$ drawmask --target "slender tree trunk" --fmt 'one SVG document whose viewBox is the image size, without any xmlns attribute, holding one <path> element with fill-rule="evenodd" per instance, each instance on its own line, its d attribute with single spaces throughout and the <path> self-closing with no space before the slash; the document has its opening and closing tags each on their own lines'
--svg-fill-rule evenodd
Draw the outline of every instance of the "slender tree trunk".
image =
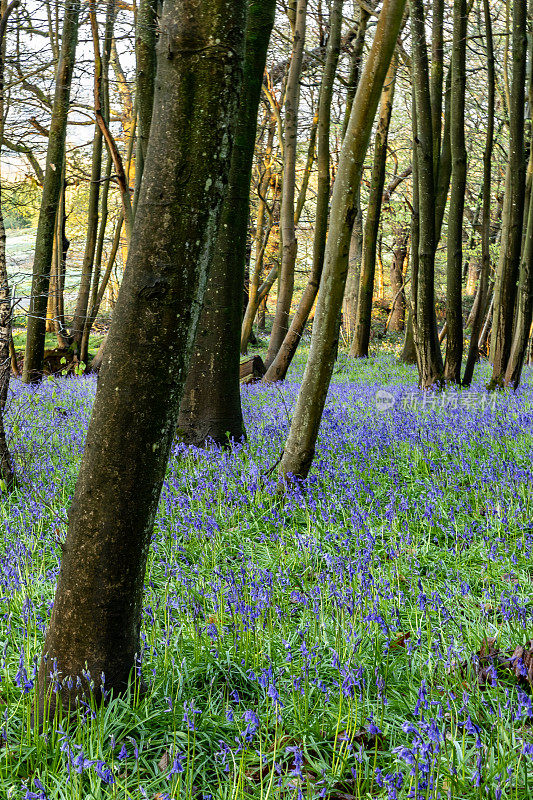
<svg viewBox="0 0 533 800">
<path fill-rule="evenodd" d="M 420 237 L 419 222 L 419 181 L 417 139 L 417 117 L 415 91 L 413 87 L 411 100 L 412 108 L 412 130 L 413 134 L 412 157 L 412 198 L 411 221 L 411 288 L 407 321 L 403 346 L 400 355 L 400 361 L 409 364 L 419 363 L 414 334 L 414 320 L 416 319 L 419 263 L 419 241 Z"/>
<path fill-rule="evenodd" d="M 330 19 L 330 31 L 320 92 L 318 119 L 317 175 L 317 191 L 315 225 L 313 249 L 313 262 L 310 276 L 287 334 L 274 360 L 268 368 L 263 380 L 268 383 L 284 380 L 299 343 L 317 295 L 324 261 L 328 222 L 328 210 L 330 191 L 330 129 L 331 107 L 335 77 L 340 51 L 343 0 L 333 0 Z"/>
<path fill-rule="evenodd" d="M 275 0 L 249 0 L 243 78 L 228 188 L 221 215 L 221 222 L 205 294 L 204 302 L 180 410 L 177 433 L 184 442 L 205 447 L 209 442 L 227 446 L 233 440 L 242 440 L 246 435 L 241 407 L 239 374 L 243 284 L 249 211 L 250 186 L 257 125 L 257 114 L 270 35 L 274 22 Z"/>
<path fill-rule="evenodd" d="M 432 7 L 432 51 L 431 58 L 430 91 L 432 118 L 433 144 L 433 155 L 435 188 L 437 192 L 440 161 L 442 122 L 442 105 L 444 70 L 444 43 L 443 34 L 444 0 L 433 0 Z"/>
<path fill-rule="evenodd" d="M 438 173 L 436 181 L 435 210 L 435 247 L 436 249 L 440 241 L 442 228 L 449 190 L 452 169 L 451 146 L 451 67 L 447 76 L 445 94 L 445 110 L 441 149 L 438 165 Z"/>
<path fill-rule="evenodd" d="M 447 317 L 448 329 L 446 353 L 444 368 L 444 379 L 449 382 L 460 383 L 463 351 L 462 289 L 464 198 L 466 187 L 467 160 L 464 129 L 466 77 L 466 42 L 468 17 L 466 0 L 454 0 L 453 21 L 451 116 L 451 137 L 452 171 L 447 242 Z"/>
<path fill-rule="evenodd" d="M 83 258 L 78 296 L 71 330 L 71 334 L 75 348 L 81 357 L 81 344 L 86 321 L 91 288 L 91 282 L 98 239 L 99 206 L 102 165 L 103 136 L 100 126 L 96 123 L 93 142 L 91 181 L 88 202 L 88 214 L 85 250 Z M 115 14 L 115 0 L 110 0 L 107 4 L 103 54 L 101 58 L 98 51 L 95 55 L 95 75 L 94 80 L 98 85 L 96 96 L 101 98 L 102 113 L 107 123 L 109 119 L 106 86 L 108 79 L 108 72 Z"/>
<path fill-rule="evenodd" d="M 391 331 L 403 331 L 405 326 L 405 322 L 406 300 L 404 286 L 404 267 L 406 263 L 408 255 L 408 247 L 410 234 L 409 228 L 403 225 L 398 225 L 395 231 L 395 238 L 393 254 L 390 270 L 390 280 L 392 295 L 392 304 L 387 329 Z"/>
<path fill-rule="evenodd" d="M 108 199 L 111 174 L 112 160 L 108 153 L 105 171 L 105 180 L 102 192 L 100 214 L 100 223 L 96 248 L 90 295 L 88 305 L 89 310 L 85 319 L 84 328 L 80 349 L 80 355 L 79 360 L 84 364 L 88 364 L 88 347 L 89 339 L 92 327 L 96 319 L 100 303 L 98 303 L 98 308 L 96 308 L 96 300 L 99 288 L 103 253 L 108 219 Z M 117 250 L 120 242 L 118 240 L 117 245 Z M 116 251 L 112 262 L 116 256 Z"/>
<path fill-rule="evenodd" d="M 289 320 L 294 287 L 294 274 L 297 251 L 297 244 L 295 228 L 295 192 L 298 120 L 299 116 L 300 81 L 306 31 L 307 9 L 307 0 L 298 0 L 295 20 L 292 55 L 286 89 L 285 104 L 284 155 L 281 213 L 282 258 L 278 284 L 278 294 L 276 308 L 266 361 L 267 367 L 272 363 L 284 339 L 289 327 Z"/>
<path fill-rule="evenodd" d="M 505 385 L 516 389 L 520 382 L 523 365 L 526 358 L 531 330 L 533 313 L 533 204 L 530 197 L 527 204 L 528 217 L 526 221 L 520 265 L 517 299 L 517 305 L 513 339 L 504 379 Z M 528 92 L 528 101 L 530 114 L 533 120 L 533 38 L 530 33 L 530 45 L 529 52 L 530 68 Z M 533 123 L 530 132 L 530 151 L 528 169 L 528 177 L 533 174 Z M 529 185 L 529 195 L 532 190 Z"/>
<path fill-rule="evenodd" d="M 375 275 L 377 241 L 381 215 L 382 200 L 385 178 L 389 127 L 392 113 L 397 65 L 397 57 L 393 55 L 382 92 L 381 106 L 374 147 L 374 156 L 369 198 L 364 230 L 363 251 L 354 334 L 349 354 L 354 357 L 368 357 L 371 327 L 372 304 Z"/>
<path fill-rule="evenodd" d="M 276 204 L 276 195 L 278 191 L 278 183 L 277 176 L 272 177 L 273 149 L 276 126 L 275 116 L 271 113 L 268 130 L 263 160 L 264 172 L 258 186 L 259 202 L 256 219 L 255 251 L 254 264 L 248 289 L 248 300 L 242 320 L 240 350 L 242 354 L 246 354 L 249 341 L 252 335 L 254 321 L 259 305 L 259 293 L 265 257 L 274 223 L 274 211 Z M 267 200 L 268 190 L 272 186 L 274 191 L 273 206 L 269 208 Z"/>
<path fill-rule="evenodd" d="M 229 5 L 221 0 L 165 0 L 162 22 L 153 119 L 136 221 L 127 265 L 109 335 L 79 475 L 72 503 L 51 620 L 45 640 L 39 674 L 40 719 L 51 718 L 59 701 L 67 710 L 76 696 L 88 692 L 87 670 L 94 682 L 95 701 L 102 699 L 102 672 L 105 676 L 105 688 L 117 694 L 125 690 L 139 654 L 143 583 L 156 510 L 173 438 L 180 398 L 195 335 L 229 170 L 231 134 L 239 92 L 246 7 L 244 0 Z"/>
<path fill-rule="evenodd" d="M 492 158 L 494 133 L 495 89 L 495 66 L 491 14 L 488 0 L 483 0 L 484 15 L 486 35 L 487 72 L 488 99 L 487 116 L 487 128 L 483 160 L 483 187 L 481 235 L 481 268 L 475 302 L 477 308 L 472 321 L 470 345 L 462 383 L 465 387 L 471 384 L 475 366 L 480 354 L 480 347 L 479 343 L 485 310 L 490 270 L 490 227 Z"/>
<path fill-rule="evenodd" d="M 369 11 L 359 4 L 359 22 L 356 36 L 352 46 L 352 52 L 350 64 L 350 71 L 347 84 L 346 104 L 343 122 L 342 138 L 344 138 L 347 129 L 353 103 L 357 90 L 359 82 L 363 58 L 364 46 L 368 21 L 370 17 Z"/>
<path fill-rule="evenodd" d="M 527 46 L 526 24 L 527 18 L 527 0 L 513 0 L 513 33 L 512 56 L 513 61 L 510 116 L 510 130 L 508 176 L 508 197 L 505 203 L 500 258 L 496 275 L 494 313 L 492 330 L 491 349 L 493 356 L 493 367 L 492 386 L 502 385 L 511 350 L 515 305 L 519 272 L 524 208 L 525 184 L 524 139 L 524 111 Z"/>
<path fill-rule="evenodd" d="M 96 125 L 93 142 L 91 179 L 88 202 L 88 212 L 85 249 L 82 264 L 79 290 L 71 330 L 71 335 L 75 346 L 79 353 L 87 311 L 98 231 L 98 214 L 102 157 L 102 148 L 103 140 L 100 128 Z"/>
<path fill-rule="evenodd" d="M 109 283 L 120 244 L 121 235 L 123 224 L 123 217 L 121 213 L 116 224 L 113 240 L 106 268 L 93 303 L 88 314 L 81 346 L 81 353 L 83 357 L 83 363 L 88 364 L 89 341 L 90 333 L 98 314 L 104 295 Z M 106 339 L 105 335 L 97 352 L 97 353 L 90 363 L 90 371 L 98 372 L 101 366 Z"/>
<path fill-rule="evenodd" d="M 438 341 L 434 301 L 434 276 L 436 243 L 435 234 L 435 202 L 431 106 L 430 99 L 428 62 L 424 26 L 424 12 L 422 0 L 411 0 L 412 52 L 413 76 L 416 105 L 417 137 L 416 135 L 419 194 L 419 232 L 417 292 L 416 312 L 413 322 L 419 369 L 420 386 L 425 389 L 430 388 L 442 382 L 443 363 Z"/>
<path fill-rule="evenodd" d="M 64 290 L 67 259 L 67 255 L 70 243 L 66 236 L 66 213 L 65 209 L 66 197 L 66 159 L 63 164 L 63 183 L 57 213 L 55 233 L 55 244 L 53 252 L 53 262 L 51 266 L 51 277 L 49 295 L 51 295 L 53 324 L 59 348 L 67 349 L 71 345 L 71 340 L 67 330 L 64 311 Z"/>
<path fill-rule="evenodd" d="M 135 184 L 133 206 L 133 213 L 136 211 L 144 167 L 149 136 L 153 106 L 156 65 L 157 0 L 140 0 L 136 17 L 136 32 L 135 41 L 136 63 L 136 103 L 138 116 L 137 129 L 137 146 L 135 164 Z"/>
<path fill-rule="evenodd" d="M 355 199 L 356 207 L 356 213 L 351 236 L 348 263 L 348 270 L 345 293 L 343 301 L 343 330 L 348 341 L 352 340 L 354 334 L 357 309 L 363 246 L 363 217 L 360 200 L 360 187 L 357 187 Z"/>
<path fill-rule="evenodd" d="M 305 479 L 312 462 L 321 419 L 337 352 L 341 309 L 346 280 L 350 240 L 356 210 L 355 197 L 360 180 L 373 124 L 383 85 L 398 36 L 405 6 L 405 0 L 384 0 L 378 21 L 373 43 L 368 56 L 353 105 L 341 152 L 332 196 L 329 231 L 308 360 L 280 467 L 280 486 L 290 475 Z"/>
<path fill-rule="evenodd" d="M 350 342 L 354 334 L 362 257 L 363 239 L 363 218 L 360 200 L 360 186 L 357 186 L 355 199 L 356 211 L 351 238 L 348 265 L 348 272 L 343 303 L 343 329 L 347 338 Z M 356 37 L 353 46 L 347 90 L 346 106 L 343 123 L 342 138 L 345 136 L 353 103 L 359 82 L 368 20 L 370 16 L 367 10 L 359 6 L 359 23 Z"/>
<path fill-rule="evenodd" d="M 79 0 L 67 0 L 64 15 L 60 57 L 56 79 L 55 92 L 48 142 L 45 174 L 35 246 L 32 283 L 23 374 L 23 381 L 27 383 L 39 379 L 42 373 L 45 337 L 46 312 L 56 215 L 61 190 L 62 174 L 62 166 L 64 158 L 67 122 L 70 98 L 70 89 L 78 36 Z"/>
<path fill-rule="evenodd" d="M 15 473 L 4 426 L 4 415 L 8 393 L 11 367 L 10 343 L 12 338 L 11 326 L 12 322 L 12 309 L 11 294 L 7 269 L 6 250 L 6 234 L 3 215 L 1 191 L 2 187 L 1 172 L 0 173 L 0 492 L 10 492 L 15 486 Z M 0 1 L 0 150 L 3 143 L 5 115 L 5 107 L 4 76 L 6 47 L 5 40 L 6 28 L 10 14 L 20 5 L 19 0 L 13 0 L 9 5 L 4 0 Z"/>
</svg>

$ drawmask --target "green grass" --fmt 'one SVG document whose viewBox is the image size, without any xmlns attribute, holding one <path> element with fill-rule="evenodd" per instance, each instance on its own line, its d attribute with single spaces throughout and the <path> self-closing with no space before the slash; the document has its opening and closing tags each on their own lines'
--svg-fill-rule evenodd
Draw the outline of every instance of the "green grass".
<svg viewBox="0 0 533 800">
<path fill-rule="evenodd" d="M 242 394 L 250 442 L 232 452 L 177 450 L 167 471 L 147 573 L 143 620 L 143 670 L 150 687 L 144 699 L 116 698 L 70 727 L 57 720 L 44 736 L 32 729 L 33 677 L 53 596 L 66 510 L 74 485 L 94 386 L 92 379 L 45 381 L 37 395 L 20 390 L 11 401 L 14 447 L 23 476 L 21 492 L 1 506 L 6 534 L 1 548 L 0 651 L 0 724 L 6 736 L 0 751 L 0 797 L 24 798 L 28 789 L 41 799 L 35 779 L 42 782 L 48 800 L 158 797 L 263 800 L 274 798 L 408 798 L 527 798 L 533 780 L 527 746 L 533 745 L 529 688 L 501 665 L 494 686 L 479 679 L 476 657 L 485 639 L 495 639 L 502 654 L 533 636 L 531 489 L 533 399 L 529 373 L 522 393 L 498 395 L 495 409 L 376 411 L 375 390 L 415 391 L 416 374 L 386 355 L 355 364 L 341 354 L 315 460 L 314 481 L 307 493 L 282 501 L 273 494 L 274 474 L 267 476 L 280 451 L 297 386 L 246 388 Z M 106 784 L 94 762 L 77 773 L 71 762 L 81 753 L 90 762 L 105 761 L 115 782 Z M 301 353 L 291 375 L 297 379 L 304 367 Z M 170 775 L 176 752 L 180 771 Z M 26 693 L 20 663 L 28 673 Z"/>
</svg>

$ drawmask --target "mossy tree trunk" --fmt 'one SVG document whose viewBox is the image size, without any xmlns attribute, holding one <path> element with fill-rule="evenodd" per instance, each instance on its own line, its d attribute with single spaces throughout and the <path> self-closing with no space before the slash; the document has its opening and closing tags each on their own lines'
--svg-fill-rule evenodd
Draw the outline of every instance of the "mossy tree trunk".
<svg viewBox="0 0 533 800">
<path fill-rule="evenodd" d="M 92 675 L 96 702 L 102 698 L 101 674 L 105 673 L 105 687 L 116 694 L 125 691 L 139 652 L 143 585 L 154 520 L 175 429 L 181 394 L 194 341 L 229 172 L 233 129 L 240 87 L 246 6 L 245 0 L 166 0 L 162 18 L 154 109 L 142 187 L 125 273 L 110 329 L 80 471 L 72 504 L 51 620 L 45 640 L 39 674 L 40 720 L 49 718 L 58 702 L 72 707 L 76 696 L 88 691 L 86 669 Z"/>
<path fill-rule="evenodd" d="M 223 446 L 246 436 L 241 407 L 239 374 L 244 272 L 249 211 L 249 194 L 256 134 L 258 108 L 270 35 L 274 22 L 275 0 L 249 0 L 243 78 L 227 194 L 222 210 L 220 226 L 192 356 L 181 404 L 178 426 L 178 436 L 186 443 L 204 447 L 210 441 Z"/>
<path fill-rule="evenodd" d="M 442 383 L 443 360 L 438 344 L 434 297 L 434 281 L 436 240 L 435 235 L 435 200 L 433 136 L 429 81 L 429 72 L 425 31 L 424 7 L 421 0 L 411 0 L 412 65 L 413 71 L 413 89 L 415 97 L 417 130 L 415 138 L 416 148 L 419 215 L 418 272 L 416 287 L 416 305 L 413 318 L 413 327 L 418 361 L 420 386 L 425 389 Z M 416 176 L 413 169 L 413 181 Z"/>
</svg>

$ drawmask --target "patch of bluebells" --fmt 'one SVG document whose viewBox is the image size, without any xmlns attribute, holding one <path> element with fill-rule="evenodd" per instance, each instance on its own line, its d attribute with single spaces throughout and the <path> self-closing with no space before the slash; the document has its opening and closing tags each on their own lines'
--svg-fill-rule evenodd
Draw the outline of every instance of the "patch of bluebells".
<svg viewBox="0 0 533 800">
<path fill-rule="evenodd" d="M 283 501 L 274 500 L 276 477 L 271 468 L 279 457 L 298 389 L 299 364 L 281 387 L 247 386 L 241 392 L 249 440 L 226 451 L 175 446 L 164 482 L 147 574 L 140 659 L 145 673 L 153 678 L 152 702 L 161 712 L 149 737 L 172 755 L 166 777 L 185 779 L 192 755 L 167 745 L 176 732 L 195 742 L 194 754 L 224 781 L 234 781 L 239 763 L 264 762 L 275 772 L 274 787 L 293 786 L 304 793 L 315 775 L 317 796 L 342 782 L 357 781 L 362 794 L 377 786 L 389 799 L 445 795 L 447 785 L 466 798 L 483 790 L 487 763 L 495 776 L 495 797 L 523 787 L 533 747 L 526 725 L 533 716 L 530 698 L 512 677 L 493 668 L 481 690 L 477 682 L 483 637 L 495 638 L 502 652 L 533 639 L 533 607 L 528 589 L 533 532 L 529 525 L 533 476 L 533 388 L 529 369 L 519 391 L 498 393 L 494 403 L 419 404 L 402 402 L 417 392 L 415 372 L 383 357 L 337 373 L 329 394 L 313 467 L 306 485 L 293 486 Z M 2 510 L 5 535 L 0 554 L 0 687 L 30 707 L 34 693 L 38 659 L 57 576 L 66 509 L 70 501 L 96 384 L 92 377 L 45 381 L 38 388 L 12 384 L 8 418 L 22 490 Z M 108 752 L 98 753 L 63 733 L 58 739 L 65 777 L 96 780 L 104 787 L 118 787 L 131 757 L 141 771 L 140 743 L 130 747 L 124 735 Z M 8 740 L 21 729 L 20 709 L 12 702 L 3 712 L 1 739 Z M 36 779 L 24 790 L 29 798 L 55 800 L 59 795 Z M 391 409 L 380 412 L 375 401 L 377 390 L 389 391 L 395 401 Z M 481 369 L 471 390 L 446 390 L 479 399 L 485 378 Z M 503 763 L 493 731 L 499 731 L 508 755 Z M 195 776 L 198 792 L 211 793 L 212 786 Z M 459 748 L 466 768 L 458 772 L 453 757 Z M 86 707 L 86 726 L 97 726 L 96 714 Z"/>
</svg>

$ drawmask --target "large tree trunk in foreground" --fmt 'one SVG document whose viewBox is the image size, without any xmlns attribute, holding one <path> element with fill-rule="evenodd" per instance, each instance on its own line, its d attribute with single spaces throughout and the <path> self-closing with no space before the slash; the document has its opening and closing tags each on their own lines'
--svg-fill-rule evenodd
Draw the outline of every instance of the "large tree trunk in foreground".
<svg viewBox="0 0 533 800">
<path fill-rule="evenodd" d="M 240 84 L 245 18 L 245 0 L 228 5 L 224 0 L 166 0 L 162 20 L 154 112 L 144 175 L 128 261 L 113 318 L 73 502 L 50 625 L 46 635 L 39 675 L 40 718 L 51 717 L 56 703 L 74 707 L 74 697 L 88 691 L 86 669 L 92 674 L 96 702 L 101 700 L 101 674 L 105 673 L 105 688 L 116 694 L 125 690 L 139 653 L 143 584 L 154 519 L 173 437 L 181 394 L 198 321 L 230 164 L 232 131 Z M 59 681 L 60 693 L 53 690 Z"/>
<path fill-rule="evenodd" d="M 293 48 L 286 90 L 285 106 L 284 155 L 281 213 L 280 225 L 282 242 L 281 267 L 279 275 L 277 303 L 266 360 L 267 368 L 273 361 L 284 339 L 289 327 L 289 320 L 294 287 L 294 275 L 297 252 L 297 242 L 295 228 L 295 194 L 298 122 L 300 93 L 300 81 L 306 30 L 307 0 L 298 0 L 296 7 L 296 16 L 293 40 Z"/>
<path fill-rule="evenodd" d="M 471 331 L 471 339 L 462 382 L 463 386 L 469 386 L 472 380 L 474 369 L 480 353 L 479 343 L 487 301 L 488 285 L 490 270 L 490 227 L 492 158 L 494 134 L 495 90 L 495 70 L 492 28 L 492 22 L 490 14 L 489 0 L 483 0 L 484 15 L 486 32 L 487 74 L 488 93 L 487 114 L 487 128 L 483 160 L 483 185 L 481 239 L 481 269 L 475 302 L 477 306 L 473 317 Z"/>
<path fill-rule="evenodd" d="M 330 187 L 330 127 L 331 107 L 335 76 L 339 57 L 342 25 L 342 10 L 343 0 L 334 0 L 331 10 L 330 29 L 325 65 L 320 92 L 318 122 L 317 169 L 318 174 L 314 240 L 313 245 L 313 262 L 310 276 L 289 329 L 275 358 L 268 368 L 263 380 L 270 383 L 284 379 L 299 343 L 318 292 L 323 265 L 327 234 Z"/>
<path fill-rule="evenodd" d="M 290 475 L 300 478 L 306 478 L 313 459 L 318 432 L 337 352 L 341 309 L 346 280 L 350 240 L 356 207 L 355 202 L 356 188 L 360 182 L 365 157 L 382 88 L 398 36 L 406 0 L 384 0 L 371 49 L 358 87 L 340 156 L 332 197 L 329 231 L 309 354 L 300 391 L 280 467 L 280 484 Z"/>
<path fill-rule="evenodd" d="M 463 348 L 462 293 L 463 234 L 464 197 L 466 188 L 467 156 L 466 152 L 464 127 L 465 113 L 466 67 L 467 7 L 466 0 L 454 0 L 453 24 L 452 80 L 451 103 L 451 140 L 452 170 L 447 241 L 447 343 L 444 370 L 444 380 L 460 384 Z"/>
<path fill-rule="evenodd" d="M 257 123 L 257 114 L 270 35 L 274 21 L 275 0 L 249 0 L 243 78 L 227 194 L 224 202 L 217 241 L 206 289 L 203 308 L 181 404 L 177 431 L 178 437 L 188 444 L 204 446 L 211 442 L 226 446 L 233 440 L 240 440 L 246 436 L 241 406 L 239 374 L 244 272 L 249 211 L 249 196 Z"/>
<path fill-rule="evenodd" d="M 496 277 L 494 295 L 494 311 L 491 340 L 491 353 L 493 360 L 492 385 L 502 385 L 511 349 L 522 240 L 525 188 L 524 142 L 524 110 L 527 49 L 526 21 L 527 15 L 527 0 L 513 0 L 513 41 L 512 48 L 513 64 L 511 93 L 508 177 L 506 188 L 500 257 Z"/>
<path fill-rule="evenodd" d="M 427 51 L 424 28 L 424 13 L 422 0 L 411 0 L 412 59 L 417 131 L 415 139 L 416 145 L 419 215 L 418 270 L 416 290 L 416 306 L 414 310 L 413 325 L 418 362 L 420 387 L 426 389 L 441 383 L 443 367 L 442 358 L 438 342 L 434 300 L 434 281 L 436 241 L 435 234 L 435 196 L 431 108 Z"/>
<path fill-rule="evenodd" d="M 370 339 L 372 312 L 372 303 L 374 287 L 377 243 L 381 214 L 382 200 L 385 178 L 388 138 L 393 103 L 397 64 L 397 57 L 393 56 L 385 81 L 382 93 L 380 114 L 376 134 L 370 192 L 364 229 L 363 252 L 354 335 L 349 354 L 356 358 L 367 357 Z"/>
<path fill-rule="evenodd" d="M 61 49 L 56 79 L 55 92 L 49 135 L 44 182 L 35 245 L 31 293 L 23 374 L 23 382 L 29 382 L 40 379 L 42 371 L 45 341 L 46 315 L 56 216 L 62 184 L 62 167 L 64 159 L 67 122 L 72 74 L 74 66 L 78 32 L 78 22 L 80 7 L 80 0 L 68 0 L 64 13 Z"/>
</svg>

